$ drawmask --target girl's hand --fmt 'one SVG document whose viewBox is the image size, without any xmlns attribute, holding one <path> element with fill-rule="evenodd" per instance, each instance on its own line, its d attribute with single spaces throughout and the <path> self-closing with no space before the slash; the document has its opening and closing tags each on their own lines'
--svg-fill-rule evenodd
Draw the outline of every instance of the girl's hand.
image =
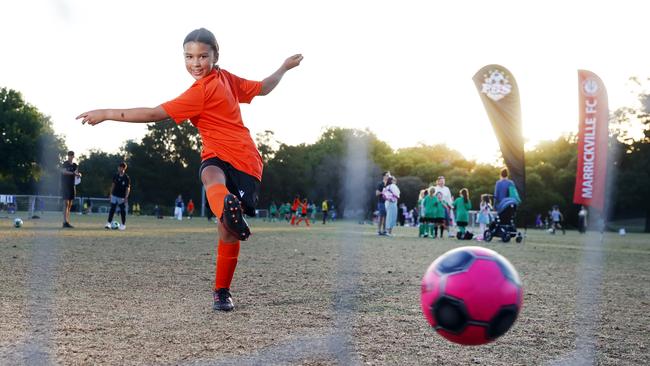
<svg viewBox="0 0 650 366">
<path fill-rule="evenodd" d="M 93 126 L 102 122 L 106 120 L 107 118 L 105 111 L 106 110 L 95 110 L 91 111 L 85 112 L 76 117 L 77 120 L 82 118 L 82 124 L 84 124 L 88 123 L 88 124 Z"/>
<path fill-rule="evenodd" d="M 290 57 L 285 60 L 282 67 L 287 71 L 299 65 L 303 59 L 303 58 L 302 54 L 297 54 Z"/>
</svg>

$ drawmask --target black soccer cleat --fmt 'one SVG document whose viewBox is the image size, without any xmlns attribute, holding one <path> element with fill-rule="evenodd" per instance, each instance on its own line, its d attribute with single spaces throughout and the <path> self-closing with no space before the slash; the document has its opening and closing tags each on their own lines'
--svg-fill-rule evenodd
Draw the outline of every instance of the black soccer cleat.
<svg viewBox="0 0 650 366">
<path fill-rule="evenodd" d="M 213 310 L 218 311 L 230 311 L 234 309 L 234 305 L 232 299 L 229 289 L 225 288 L 221 288 L 214 291 L 213 296 L 214 301 L 213 306 Z"/>
<path fill-rule="evenodd" d="M 235 195 L 231 194 L 227 194 L 224 199 L 224 206 L 221 221 L 227 230 L 234 235 L 238 237 L 239 240 L 244 241 L 248 239 L 250 235 L 250 229 L 242 214 L 242 210 L 241 203 Z"/>
</svg>

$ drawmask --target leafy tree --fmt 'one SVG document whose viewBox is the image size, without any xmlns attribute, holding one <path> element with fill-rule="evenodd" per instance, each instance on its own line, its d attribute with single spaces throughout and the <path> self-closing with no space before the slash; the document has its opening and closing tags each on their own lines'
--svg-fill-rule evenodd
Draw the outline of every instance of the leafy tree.
<svg viewBox="0 0 650 366">
<path fill-rule="evenodd" d="M 623 138 L 626 142 L 632 142 L 625 146 L 626 150 L 614 164 L 618 169 L 618 179 L 614 185 L 616 201 L 615 206 L 615 212 L 627 216 L 635 216 L 639 214 L 645 214 L 645 232 L 650 232 L 650 92 L 642 91 L 638 96 L 639 106 L 620 109 L 614 113 L 619 123 L 630 125 L 633 120 L 637 121 L 643 128 L 643 136 L 635 140 Z"/>
<path fill-rule="evenodd" d="M 262 131 L 264 132 L 257 133 L 256 138 L 257 149 L 262 157 L 263 162 L 266 164 L 269 160 L 273 158 L 279 144 L 279 142 L 275 139 L 273 131 L 269 130 Z"/>
<path fill-rule="evenodd" d="M 369 176 L 379 177 L 381 167 L 383 168 L 390 157 L 392 150 L 386 143 L 379 140 L 369 130 L 362 130 L 338 128 L 326 129 L 316 143 L 310 145 L 302 144 L 293 146 L 281 144 L 271 159 L 267 163 L 264 171 L 260 205 L 265 208 L 271 201 L 280 202 L 290 201 L 297 194 L 318 203 L 325 199 L 332 200 L 336 208 L 342 212 L 345 208 L 343 187 L 346 154 L 349 138 L 354 143 L 362 143 L 367 145 L 369 150 Z M 359 194 L 366 194 L 374 189 L 374 181 L 369 179 L 367 187 L 359 187 Z"/>
<path fill-rule="evenodd" d="M 24 194 L 32 194 L 36 191 L 43 193 L 55 194 L 58 190 L 58 167 L 62 160 L 65 152 L 65 145 L 62 139 L 54 134 L 49 117 L 42 114 L 33 106 L 25 102 L 19 92 L 5 88 L 0 88 L 0 157 L 0 191 Z"/>
<path fill-rule="evenodd" d="M 91 150 L 88 155 L 81 155 L 79 158 L 80 169 L 83 174 L 83 183 L 77 187 L 77 195 L 81 197 L 94 197 L 105 198 L 110 194 L 110 190 L 113 175 L 117 172 L 117 167 L 119 163 L 124 161 L 124 156 L 120 154 L 111 154 L 97 150 Z M 130 175 L 130 170 L 126 173 Z"/>
<path fill-rule="evenodd" d="M 201 143 L 198 130 L 190 123 L 177 124 L 170 120 L 148 125 L 148 132 L 139 144 L 133 141 L 127 141 L 119 154 L 124 156 L 129 167 L 128 172 L 132 182 L 131 202 L 140 202 L 144 210 L 148 210 L 156 204 L 170 211 L 176 196 L 181 193 L 185 201 L 191 198 L 196 202 L 201 202 L 202 185 L 198 176 L 201 159 L 200 155 Z M 115 165 L 108 168 L 109 172 L 115 170 Z"/>
</svg>

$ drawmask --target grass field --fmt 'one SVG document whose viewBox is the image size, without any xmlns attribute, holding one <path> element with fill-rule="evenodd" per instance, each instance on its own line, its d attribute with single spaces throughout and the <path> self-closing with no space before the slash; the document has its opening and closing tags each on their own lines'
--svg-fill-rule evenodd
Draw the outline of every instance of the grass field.
<svg viewBox="0 0 650 366">
<path fill-rule="evenodd" d="M 25 221 L 24 228 L 14 229 L 12 219 L 0 219 L 0 364 L 33 364 L 43 361 L 60 364 L 289 364 L 326 365 L 356 363 L 374 365 L 544 365 L 567 359 L 575 349 L 579 309 L 575 304 L 583 273 L 582 258 L 586 251 L 603 255 L 602 285 L 590 298 L 596 309 L 586 320 L 595 326 L 596 365 L 650 365 L 650 236 L 640 234 L 606 235 L 604 246 L 585 249 L 585 239 L 598 240 L 599 234 L 581 236 L 575 232 L 553 236 L 541 231 L 529 231 L 524 245 L 495 243 L 485 244 L 508 258 L 518 270 L 524 285 L 524 307 L 512 330 L 494 343 L 478 347 L 455 346 L 436 334 L 424 319 L 419 304 L 421 277 L 432 260 L 451 248 L 481 243 L 417 238 L 416 228 L 398 228 L 394 238 L 377 237 L 373 226 L 342 222 L 296 228 L 284 223 L 252 222 L 254 235 L 242 248 L 232 290 L 236 308 L 232 313 L 215 313 L 211 310 L 216 238 L 215 226 L 202 219 L 179 221 L 146 217 L 129 218 L 127 232 L 103 230 L 104 216 L 73 216 L 74 230 L 61 230 L 59 215 Z M 343 293 L 351 311 L 346 317 L 334 311 Z M 340 277 L 341 268 L 353 277 Z"/>
</svg>

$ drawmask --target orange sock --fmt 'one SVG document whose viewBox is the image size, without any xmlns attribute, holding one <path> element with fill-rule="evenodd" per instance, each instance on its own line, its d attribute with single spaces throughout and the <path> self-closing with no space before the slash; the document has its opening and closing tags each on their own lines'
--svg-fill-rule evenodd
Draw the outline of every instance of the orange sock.
<svg viewBox="0 0 650 366">
<path fill-rule="evenodd" d="M 221 184 L 214 184 L 206 189 L 206 195 L 212 211 L 217 219 L 221 219 L 224 203 L 224 198 L 229 192 L 225 185 Z"/>
<path fill-rule="evenodd" d="M 231 283 L 237 264 L 240 247 L 240 242 L 238 241 L 231 243 L 226 243 L 219 240 L 217 251 L 217 255 L 215 277 L 215 289 L 226 288 L 230 288 Z"/>
</svg>

